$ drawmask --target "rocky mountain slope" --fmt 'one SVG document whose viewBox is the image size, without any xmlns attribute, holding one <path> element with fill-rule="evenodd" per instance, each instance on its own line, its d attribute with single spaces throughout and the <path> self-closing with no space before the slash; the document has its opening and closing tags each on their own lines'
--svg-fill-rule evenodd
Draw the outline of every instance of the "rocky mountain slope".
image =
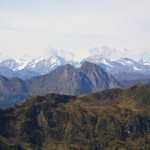
<svg viewBox="0 0 150 150">
<path fill-rule="evenodd" d="M 36 95 L 48 93 L 55 93 L 73 95 L 85 94 L 93 92 L 101 91 L 107 89 L 118 87 L 120 87 L 120 84 L 115 80 L 113 76 L 106 72 L 98 66 L 95 64 L 87 62 L 84 62 L 82 66 L 79 68 L 75 68 L 72 66 L 68 64 L 60 67 L 50 73 L 46 75 L 34 77 L 28 80 L 24 81 L 18 78 L 13 78 L 9 79 L 1 76 L 0 81 L 0 92 L 1 94 L 0 107 L 9 106 L 13 104 L 17 103 L 26 98 L 32 95 Z"/>
<path fill-rule="evenodd" d="M 113 89 L 87 95 L 82 95 L 78 97 L 54 94 L 48 94 L 44 96 L 35 96 L 18 105 L 5 109 L 0 109 L 0 150 L 28 150 L 32 149 L 44 150 L 48 149 L 57 150 L 118 150 L 149 150 L 150 148 L 150 85 L 145 85 L 143 86 L 135 86 L 129 89 L 123 90 L 117 89 Z"/>
<path fill-rule="evenodd" d="M 89 93 L 117 87 L 120 87 L 119 83 L 117 82 L 113 76 L 106 72 L 98 66 L 95 64 L 87 62 L 84 62 L 80 68 L 75 68 L 72 66 L 68 64 L 58 68 L 49 74 L 43 76 L 37 77 L 35 77 L 30 80 L 26 80 L 26 84 L 28 88 L 31 95 L 41 94 L 46 93 L 56 93 L 63 94 L 76 95 Z"/>
</svg>

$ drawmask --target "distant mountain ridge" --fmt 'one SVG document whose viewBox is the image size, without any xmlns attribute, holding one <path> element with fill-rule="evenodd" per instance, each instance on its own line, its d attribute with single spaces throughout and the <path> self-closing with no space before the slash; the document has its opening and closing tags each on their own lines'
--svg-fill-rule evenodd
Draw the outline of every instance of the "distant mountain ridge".
<svg viewBox="0 0 150 150">
<path fill-rule="evenodd" d="M 128 58 L 122 58 L 118 60 L 111 60 L 110 58 L 104 57 L 100 55 L 95 55 L 97 56 L 91 56 L 87 58 L 84 59 L 80 62 L 73 60 L 68 61 L 63 58 L 59 56 L 55 56 L 43 57 L 41 56 L 36 58 L 30 59 L 20 59 L 16 60 L 11 58 L 11 59 L 8 58 L 1 61 L 0 64 L 0 75 L 3 75 L 7 77 L 18 77 L 24 79 L 28 79 L 34 76 L 40 75 L 44 75 L 49 73 L 59 67 L 69 63 L 75 67 L 80 67 L 84 61 L 86 61 L 94 63 L 98 65 L 106 71 L 110 73 L 111 74 L 116 74 L 125 72 L 126 73 L 133 73 L 150 75 L 150 64 L 149 62 L 145 62 L 142 60 L 141 60 L 138 62 Z"/>
<path fill-rule="evenodd" d="M 137 62 L 129 58 L 122 58 L 118 60 L 112 60 L 108 58 L 103 57 L 99 55 L 95 56 L 92 56 L 82 60 L 84 63 L 84 61 L 88 61 L 94 63 L 98 65 L 108 72 L 112 74 L 116 74 L 121 72 L 122 74 L 122 72 L 129 73 L 138 73 L 150 75 L 150 63 L 144 63 L 143 61 Z"/>
<path fill-rule="evenodd" d="M 139 79 L 129 80 L 125 80 L 119 81 L 119 82 L 122 87 L 127 88 L 131 87 L 135 85 L 149 84 L 150 84 L 150 79 L 143 78 Z"/>
<path fill-rule="evenodd" d="M 148 74 L 143 74 L 134 72 L 128 73 L 124 72 L 120 72 L 112 75 L 118 80 L 116 81 L 122 81 L 126 80 L 129 81 L 133 80 L 137 80 L 140 79 L 138 80 L 143 79 L 150 79 L 150 75 Z"/>
</svg>

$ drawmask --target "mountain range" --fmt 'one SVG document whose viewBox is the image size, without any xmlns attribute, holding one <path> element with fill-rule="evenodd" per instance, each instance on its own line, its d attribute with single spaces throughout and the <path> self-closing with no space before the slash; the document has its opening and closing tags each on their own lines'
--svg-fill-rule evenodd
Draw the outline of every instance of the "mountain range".
<svg viewBox="0 0 150 150">
<path fill-rule="evenodd" d="M 96 55 L 98 56 L 93 56 L 85 59 L 81 61 L 87 61 L 97 64 L 103 68 L 103 69 L 112 74 L 123 73 L 123 72 L 128 73 L 135 73 L 148 74 L 146 75 L 150 74 L 150 64 L 149 62 L 145 62 L 142 60 L 141 60 L 138 62 L 135 61 L 129 58 L 122 58 L 118 60 L 112 60 L 108 58 L 105 58 L 100 55 Z"/>
<path fill-rule="evenodd" d="M 2 59 L 0 63 L 0 97 L 0 107 L 5 107 L 14 104 L 18 103 L 28 97 L 33 95 L 49 93 L 54 93 L 72 95 L 77 95 L 90 93 L 104 90 L 117 87 L 124 88 L 130 87 L 134 85 L 143 84 L 150 84 L 150 63 L 141 60 L 138 62 L 128 58 L 124 58 L 117 60 L 112 60 L 108 58 L 103 57 L 100 55 L 92 56 L 84 59 L 80 62 L 74 61 L 76 60 L 69 61 L 59 56 L 49 57 L 39 57 L 32 59 L 6 59 Z"/>
<path fill-rule="evenodd" d="M 57 57 L 50 57 L 46 59 L 41 57 L 29 61 L 21 60 L 17 61 L 13 59 L 4 60 L 0 62 L 0 86 L 0 150 L 44 150 L 48 149 L 63 150 L 120 150 L 150 150 L 150 85 L 145 84 L 150 84 L 149 72 L 150 66 L 148 62 L 144 63 L 143 61 L 137 62 L 128 58 L 123 58 L 119 60 L 113 61 L 107 58 L 103 58 L 100 56 L 95 56 L 87 58 L 80 62 L 72 61 L 67 61 L 61 57 L 55 56 Z M 140 85 L 141 83 L 145 85 Z"/>
<path fill-rule="evenodd" d="M 121 87 L 119 83 L 112 75 L 108 73 L 97 65 L 89 62 L 84 62 L 80 68 L 76 68 L 69 64 L 64 65 L 59 67 L 48 74 L 41 76 L 34 77 L 30 79 L 24 80 L 22 80 L 18 78 L 11 78 L 9 79 L 5 77 L 1 76 L 0 81 L 0 92 L 1 96 L 0 105 L 2 107 L 11 106 L 9 105 L 15 104 L 32 95 L 41 95 L 47 93 L 56 93 L 60 94 L 77 95 L 90 93 L 104 90 L 112 88 Z"/>
<path fill-rule="evenodd" d="M 13 106 L 9 108 L 0 109 L 0 149 L 3 150 L 38 150 L 44 150 L 48 149 L 57 150 L 135 150 L 149 150 L 150 148 L 150 85 L 141 85 L 139 86 L 135 86 L 129 89 L 120 90 L 118 88 L 90 94 L 77 96 L 71 96 L 55 94 L 49 94 L 42 96 L 35 96 L 18 105 Z"/>
<path fill-rule="evenodd" d="M 118 78 L 118 74 L 125 74 L 123 75 L 124 77 L 127 73 L 128 79 L 129 80 L 131 80 L 134 76 L 136 74 L 139 74 L 135 76 L 137 79 L 146 78 L 141 75 L 148 76 L 150 75 L 150 63 L 148 62 L 143 62 L 145 61 L 141 60 L 138 62 L 128 58 L 122 58 L 118 60 L 112 60 L 109 58 L 99 55 L 95 55 L 97 56 L 91 56 L 87 58 L 86 58 L 79 62 L 74 60 L 69 61 L 59 56 L 41 57 L 39 57 L 31 59 L 16 59 L 18 60 L 6 58 L 0 61 L 0 74 L 9 78 L 12 77 L 18 77 L 22 79 L 28 79 L 34 76 L 43 75 L 47 74 L 59 67 L 69 63 L 70 64 L 77 68 L 79 68 L 82 64 L 82 63 L 86 61 L 94 63 L 98 65 L 106 71 L 113 75 L 116 75 Z M 122 76 L 119 76 L 119 80 L 121 80 Z M 127 79 L 122 79 L 125 80 Z"/>
<path fill-rule="evenodd" d="M 67 64 L 58 68 L 50 73 L 46 75 L 37 77 L 34 77 L 30 80 L 26 80 L 26 84 L 28 85 L 30 93 L 33 94 L 42 94 L 47 92 L 48 93 L 53 93 L 51 92 L 62 94 L 77 95 L 95 92 L 117 87 L 120 87 L 119 82 L 111 75 L 105 71 L 97 65 L 89 62 L 84 62 L 80 68 L 74 68 L 71 64 Z"/>
</svg>

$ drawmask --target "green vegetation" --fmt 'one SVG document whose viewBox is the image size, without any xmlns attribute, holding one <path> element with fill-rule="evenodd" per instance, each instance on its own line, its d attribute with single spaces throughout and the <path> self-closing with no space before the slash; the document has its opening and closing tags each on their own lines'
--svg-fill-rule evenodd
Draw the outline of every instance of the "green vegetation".
<svg viewBox="0 0 150 150">
<path fill-rule="evenodd" d="M 143 86 L 136 86 L 132 88 L 123 90 L 117 89 L 113 89 L 101 92 L 77 97 L 73 96 L 60 95 L 56 94 L 48 94 L 44 96 L 36 96 L 29 99 L 19 105 L 4 109 L 0 109 L 0 149 L 3 150 L 149 150 L 150 148 L 150 85 L 145 85 Z"/>
</svg>

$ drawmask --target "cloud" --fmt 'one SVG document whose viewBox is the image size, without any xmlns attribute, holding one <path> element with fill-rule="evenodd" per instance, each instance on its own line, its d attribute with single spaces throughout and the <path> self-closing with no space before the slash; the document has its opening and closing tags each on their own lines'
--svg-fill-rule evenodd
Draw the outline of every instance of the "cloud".
<svg viewBox="0 0 150 150">
<path fill-rule="evenodd" d="M 44 53 L 44 57 L 54 57 L 59 56 L 63 58 L 68 61 L 74 60 L 75 56 L 75 54 L 71 52 L 64 50 L 59 50 L 52 47 L 46 47 Z"/>
<path fill-rule="evenodd" d="M 51 57 L 49 56 L 53 57 L 56 57 L 58 54 L 58 50 L 52 47 L 46 47 L 45 49 L 45 53 L 43 54 L 47 57 Z"/>
<path fill-rule="evenodd" d="M 93 48 L 89 50 L 90 55 L 93 56 L 101 54 L 100 53 L 99 49 L 97 48 Z"/>
<path fill-rule="evenodd" d="M 75 54 L 71 52 L 63 50 L 59 50 L 61 51 L 58 51 L 58 55 L 61 57 L 65 58 L 65 60 L 69 61 L 74 60 L 75 56 Z"/>
<path fill-rule="evenodd" d="M 146 52 L 141 53 L 140 57 L 141 55 L 141 59 L 142 58 L 146 56 L 147 54 L 148 56 L 148 52 L 144 51 Z"/>
<path fill-rule="evenodd" d="M 90 55 L 93 56 L 97 55 L 101 55 L 101 56 L 106 58 L 117 59 L 121 58 L 126 57 L 129 51 L 129 49 L 126 49 L 126 48 L 122 50 L 119 50 L 115 48 L 111 48 L 107 46 L 102 46 L 104 47 L 97 48 L 93 48 L 89 50 Z"/>
<path fill-rule="evenodd" d="M 146 50 L 148 51 L 143 52 L 140 54 L 140 58 L 144 60 L 148 60 L 149 61 L 150 56 L 150 52 L 147 52 L 150 50 Z"/>
<path fill-rule="evenodd" d="M 115 51 L 116 50 L 107 46 L 103 46 L 100 50 L 101 55 L 102 55 L 106 57 L 110 57 Z"/>
<path fill-rule="evenodd" d="M 91 48 L 89 51 L 90 56 L 94 56 L 99 55 L 105 58 L 110 58 L 112 60 L 117 60 L 121 58 L 130 58 L 137 61 L 141 59 L 146 60 L 144 61 L 149 61 L 150 55 L 150 50 L 145 50 L 143 53 L 143 50 L 139 50 L 139 49 L 137 50 L 129 48 L 130 49 L 126 48 L 122 49 L 111 48 L 108 46 L 104 46 L 99 48 Z"/>
</svg>

